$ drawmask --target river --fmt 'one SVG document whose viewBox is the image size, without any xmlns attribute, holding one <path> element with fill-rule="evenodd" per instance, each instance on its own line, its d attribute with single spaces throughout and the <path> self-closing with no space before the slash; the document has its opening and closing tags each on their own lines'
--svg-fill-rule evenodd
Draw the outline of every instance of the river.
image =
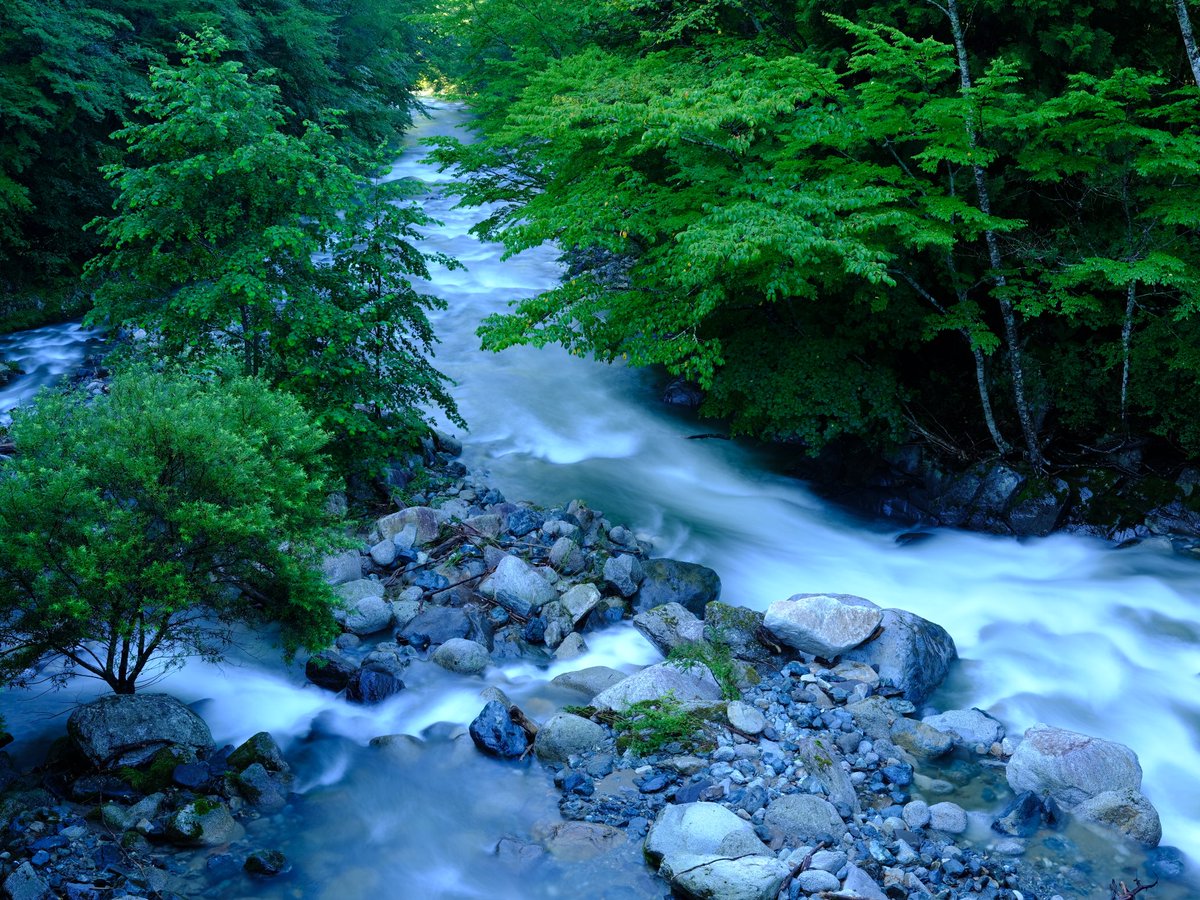
<svg viewBox="0 0 1200 900">
<path fill-rule="evenodd" d="M 435 272 L 427 289 L 448 300 L 448 309 L 433 316 L 440 338 L 436 364 L 459 383 L 454 394 L 469 424 L 465 461 L 512 498 L 560 506 L 575 497 L 657 540 L 657 552 L 710 565 L 722 576 L 724 600 L 757 608 L 799 592 L 855 593 L 882 605 L 906 608 L 944 625 L 957 642 L 962 661 L 932 703 L 939 706 L 978 706 L 1003 720 L 1014 735 L 1038 720 L 1122 742 L 1140 755 L 1145 791 L 1162 815 L 1165 842 L 1192 852 L 1200 840 L 1200 568 L 1153 541 L 1118 551 L 1097 540 L 1063 535 L 1025 542 L 942 530 L 927 540 L 900 547 L 895 527 L 864 522 L 829 505 L 775 469 L 772 453 L 731 441 L 686 439 L 710 428 L 655 402 L 655 374 L 578 359 L 556 348 L 480 352 L 474 330 L 484 316 L 554 283 L 560 273 L 554 248 L 544 246 L 503 261 L 500 247 L 479 242 L 468 232 L 482 211 L 457 209 L 437 188 L 451 179 L 421 162 L 420 138 L 463 132 L 468 116 L 455 106 L 434 102 L 389 176 L 429 183 L 428 210 L 444 224 L 426 230 L 426 249 L 454 255 L 467 269 Z M 407 692 L 375 709 L 351 707 L 304 683 L 298 667 L 283 668 L 266 645 L 243 649 L 239 662 L 220 669 L 196 663 L 166 677 L 162 687 L 198 704 L 219 741 L 235 742 L 265 728 L 284 741 L 301 777 L 303 823 L 277 817 L 253 823 L 251 835 L 280 846 L 297 865 L 286 885 L 246 884 L 246 893 L 281 896 L 468 898 L 661 898 L 664 888 L 639 865 L 636 846 L 599 865 L 539 869 L 529 879 L 496 861 L 490 851 L 503 834 L 525 835 L 556 820 L 555 794 L 537 766 L 483 760 L 460 734 L 482 705 L 478 681 L 415 665 Z M 54 695 L 8 694 L 1 699 L 11 728 L 27 741 L 62 729 L 62 710 L 95 689 L 81 685 Z M 512 664 L 492 679 L 538 719 L 566 700 L 546 685 L 550 672 Z M 593 656 L 575 665 L 610 664 L 631 668 L 658 658 L 631 628 L 622 627 L 590 642 Z M 365 745 L 374 736 L 395 733 L 425 736 L 423 745 L 383 752 Z M 21 351 L 21 335 L 7 338 L 9 354 Z"/>
</svg>

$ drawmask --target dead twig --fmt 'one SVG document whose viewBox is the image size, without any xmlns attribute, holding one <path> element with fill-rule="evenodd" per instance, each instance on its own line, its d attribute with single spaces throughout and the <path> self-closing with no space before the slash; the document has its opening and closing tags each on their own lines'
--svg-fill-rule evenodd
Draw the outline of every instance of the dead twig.
<svg viewBox="0 0 1200 900">
<path fill-rule="evenodd" d="M 1115 879 L 1110 881 L 1111 900 L 1133 900 L 1137 895 L 1158 885 L 1158 879 L 1148 885 L 1144 885 L 1135 877 L 1133 889 L 1129 888 L 1124 881 L 1118 883 Z"/>
</svg>

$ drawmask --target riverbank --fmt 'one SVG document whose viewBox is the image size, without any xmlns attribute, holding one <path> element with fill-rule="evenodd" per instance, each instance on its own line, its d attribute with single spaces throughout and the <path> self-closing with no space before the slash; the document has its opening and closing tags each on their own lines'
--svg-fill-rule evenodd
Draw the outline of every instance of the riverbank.
<svg viewBox="0 0 1200 900">
<path fill-rule="evenodd" d="M 652 556 L 652 543 L 577 501 L 554 509 L 512 503 L 457 461 L 458 443 L 445 437 L 427 449 L 434 471 L 397 466 L 390 482 L 401 508 L 364 529 L 362 549 L 330 558 L 326 574 L 347 600 L 341 639 L 304 666 L 313 685 L 368 709 L 420 690 L 435 669 L 476 693 L 474 718 L 414 734 L 372 734 L 373 765 L 402 771 L 418 762 L 439 729 L 450 753 L 506 758 L 555 790 L 560 817 L 544 816 L 524 830 L 497 830 L 488 838 L 494 866 L 535 882 L 550 867 L 598 865 L 611 855 L 624 866 L 639 865 L 630 850 L 642 846 L 676 888 L 699 893 L 712 878 L 742 886 L 724 896 L 881 896 L 899 889 L 911 896 L 1089 896 L 1117 880 L 1179 875 L 1179 853 L 1166 848 L 1147 854 L 1136 843 L 1154 843 L 1151 809 L 1124 838 L 1082 824 L 1076 784 L 1100 756 L 1054 784 L 1021 778 L 1020 745 L 984 712 L 934 710 L 927 703 L 957 654 L 949 634 L 918 616 L 845 597 L 791 597 L 758 612 L 721 602 L 718 573 L 701 566 Z M 277 894 L 312 879 L 311 863 L 262 843 L 272 832 L 310 828 L 317 795 L 298 794 L 290 760 L 268 734 L 220 751 L 195 715 L 181 707 L 153 717 L 161 733 L 130 742 L 127 719 L 88 729 L 72 724 L 72 752 L 60 749 L 33 775 L 12 774 L 5 814 L 4 882 L 13 896 L 34 897 L 43 886 L 71 896 Z M 647 642 L 673 660 L 630 673 L 590 663 L 588 645 L 629 616 Z M 559 690 L 558 703 L 526 713 L 501 690 L 503 666 L 533 666 Z M 1088 742 L 1105 759 L 1126 760 L 1130 752 L 1106 741 Z M 666 728 L 660 715 L 686 706 L 682 724 Z M 1151 898 L 1183 897 L 1164 882 Z M 1127 793 L 1141 783 L 1126 766 Z"/>
</svg>

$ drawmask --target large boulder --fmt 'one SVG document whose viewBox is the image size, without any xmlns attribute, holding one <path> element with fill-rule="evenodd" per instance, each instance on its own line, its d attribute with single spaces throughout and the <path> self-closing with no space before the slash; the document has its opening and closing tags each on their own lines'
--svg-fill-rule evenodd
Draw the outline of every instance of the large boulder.
<svg viewBox="0 0 1200 900">
<path fill-rule="evenodd" d="M 767 808 L 764 820 L 765 825 L 782 834 L 787 844 L 794 846 L 810 844 L 831 835 L 836 843 L 846 831 L 846 825 L 832 804 L 820 797 L 808 794 L 791 794 L 776 798 Z"/>
<path fill-rule="evenodd" d="M 1064 806 L 1070 808 L 1107 791 L 1140 791 L 1142 773 L 1136 754 L 1129 748 L 1121 744 L 1038 723 L 1027 730 L 1024 738 L 1007 765 L 1007 780 L 1015 792 L 1031 791 L 1042 796 L 1050 796 Z"/>
<path fill-rule="evenodd" d="M 347 550 L 342 552 L 327 556 L 322 562 L 322 569 L 329 584 L 338 585 L 360 579 L 362 574 L 362 561 L 359 552 L 355 550 Z"/>
<path fill-rule="evenodd" d="M 641 563 L 635 555 L 622 554 L 608 558 L 604 563 L 603 573 L 604 581 L 623 597 L 628 598 L 637 592 L 639 585 L 645 576 Z"/>
<path fill-rule="evenodd" d="M 764 616 L 764 626 L 783 644 L 801 652 L 826 659 L 833 659 L 866 641 L 875 631 L 882 619 L 882 613 L 878 606 L 863 599 L 849 595 L 797 594 L 788 599 L 771 603 Z"/>
<path fill-rule="evenodd" d="M 523 755 L 528 748 L 529 740 L 525 731 L 514 722 L 507 705 L 497 700 L 490 700 L 471 723 L 469 729 L 470 736 L 477 747 L 486 754 L 502 758 L 517 758 Z"/>
<path fill-rule="evenodd" d="M 606 666 L 594 666 L 570 672 L 566 672 L 554 677 L 550 682 L 556 686 L 579 692 L 587 697 L 589 701 L 605 690 L 625 680 L 626 674 Z"/>
<path fill-rule="evenodd" d="M 434 542 L 439 535 L 444 516 L 436 510 L 426 507 L 410 507 L 379 519 L 376 523 L 376 528 L 383 539 L 391 540 L 410 526 L 415 529 L 415 543 L 420 546 Z"/>
<path fill-rule="evenodd" d="M 775 653 L 761 642 L 758 636 L 763 627 L 764 613 L 739 606 L 733 606 L 717 600 L 706 605 L 704 613 L 705 634 L 709 640 L 726 644 L 734 657 L 752 664 L 761 669 L 777 670 L 786 662 L 786 658 Z"/>
<path fill-rule="evenodd" d="M 697 663 L 685 669 L 677 663 L 667 662 L 647 667 L 596 695 L 591 704 L 598 709 L 624 711 L 635 703 L 648 700 L 657 700 L 669 694 L 684 705 L 701 706 L 720 702 L 722 698 L 721 688 L 705 666 Z"/>
<path fill-rule="evenodd" d="M 935 715 L 924 717 L 923 723 L 940 731 L 953 734 L 955 742 L 972 748 L 979 746 L 990 748 L 992 744 L 1001 740 L 1005 735 L 1005 727 L 1001 722 L 979 709 L 972 708 L 964 710 L 951 710 Z"/>
<path fill-rule="evenodd" d="M 420 643 L 424 638 L 428 638 L 430 644 L 438 645 L 454 638 L 467 638 L 473 634 L 474 626 L 464 609 L 452 607 L 429 607 L 415 616 L 397 632 L 397 638 L 404 643 Z"/>
<path fill-rule="evenodd" d="M 106 696 L 77 708 L 68 719 L 68 733 L 74 742 L 91 762 L 101 767 L 136 766 L 147 761 L 163 748 L 171 746 L 183 747 L 193 752 L 209 752 L 215 747 L 210 730 L 202 718 L 178 700 L 165 694 L 143 694 Z"/>
<path fill-rule="evenodd" d="M 951 637 L 942 627 L 908 611 L 896 609 L 885 609 L 882 613 L 882 630 L 879 636 L 845 653 L 842 659 L 877 666 L 881 678 L 888 679 L 903 692 L 904 698 L 916 704 L 923 703 L 941 683 L 948 674 L 950 663 L 957 658 L 957 650 Z"/>
<path fill-rule="evenodd" d="M 384 589 L 382 583 L 368 579 L 358 579 L 339 586 L 337 591 L 344 605 L 334 610 L 334 617 L 345 630 L 358 635 L 372 634 L 387 628 L 392 624 L 392 610 L 390 604 L 383 599 Z"/>
<path fill-rule="evenodd" d="M 681 854 L 729 857 L 754 856 L 771 856 L 771 852 L 756 834 L 753 826 L 720 804 L 705 802 L 668 805 L 658 815 L 645 840 L 644 853 L 653 864 L 660 865 L 667 859 Z"/>
<path fill-rule="evenodd" d="M 664 861 L 659 874 L 669 879 L 675 893 L 686 897 L 716 900 L 775 900 L 790 873 L 789 867 L 778 859 L 760 856 L 730 858 L 715 856 L 681 854 Z"/>
<path fill-rule="evenodd" d="M 1136 790 L 1125 789 L 1103 792 L 1082 802 L 1072 810 L 1072 814 L 1080 820 L 1099 824 L 1115 830 L 1144 847 L 1157 847 L 1162 837 L 1162 829 L 1159 814 L 1149 800 Z"/>
<path fill-rule="evenodd" d="M 603 727 L 588 719 L 568 713 L 558 713 L 540 727 L 534 742 L 534 751 L 541 761 L 555 763 L 566 763 L 571 755 L 595 749 L 607 738 L 607 732 Z"/>
<path fill-rule="evenodd" d="M 468 675 L 482 674 L 492 662 L 486 648 L 477 642 L 459 638 L 452 638 L 441 645 L 432 655 L 432 660 L 443 668 L 456 673 Z"/>
<path fill-rule="evenodd" d="M 395 670 L 364 666 L 356 671 L 347 685 L 345 695 L 346 701 L 367 705 L 372 705 L 383 701 L 403 690 L 406 684 Z"/>
<path fill-rule="evenodd" d="M 704 622 L 678 603 L 669 603 L 636 614 L 633 618 L 633 626 L 640 633 L 665 656 L 673 649 L 681 644 L 699 642 L 704 636 Z"/>
<path fill-rule="evenodd" d="M 697 616 L 702 616 L 707 603 L 719 599 L 721 585 L 719 577 L 715 571 L 702 565 L 662 558 L 646 560 L 642 565 L 644 577 L 633 597 L 634 611 L 642 611 L 673 602 L 679 603 Z"/>
<path fill-rule="evenodd" d="M 521 617 L 529 617 L 544 605 L 558 599 L 558 592 L 535 569 L 518 557 L 506 555 L 490 576 L 480 584 L 480 593 Z"/>
</svg>

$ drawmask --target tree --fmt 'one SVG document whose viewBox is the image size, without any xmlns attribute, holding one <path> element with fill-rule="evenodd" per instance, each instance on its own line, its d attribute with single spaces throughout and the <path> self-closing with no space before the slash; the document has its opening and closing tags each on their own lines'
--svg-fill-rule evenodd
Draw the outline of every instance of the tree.
<svg viewBox="0 0 1200 900">
<path fill-rule="evenodd" d="M 212 29 L 181 41 L 182 63 L 152 69 L 150 93 L 138 107 L 145 119 L 118 132 L 128 151 L 125 161 L 105 170 L 118 192 L 114 216 L 94 222 L 106 249 L 88 267 L 99 278 L 94 319 L 135 324 L 156 332 L 169 358 L 185 362 L 235 352 L 246 375 L 263 377 L 295 394 L 333 435 L 340 458 L 349 465 L 369 466 L 381 451 L 384 424 L 403 423 L 390 434 L 396 443 L 414 443 L 418 426 L 436 406 L 458 421 L 444 378 L 428 361 L 434 339 L 426 314 L 438 301 L 413 290 L 407 276 L 428 277 L 427 260 L 452 265 L 446 256 L 425 256 L 413 246 L 417 227 L 430 221 L 416 206 L 400 203 L 402 188 L 377 185 L 342 160 L 337 123 L 307 123 L 302 134 L 289 134 L 278 90 L 249 76 L 239 62 L 220 59 L 229 43 Z"/>
<path fill-rule="evenodd" d="M 280 624 L 285 652 L 322 647 L 337 633 L 331 613 L 335 600 L 320 571 L 317 554 L 327 544 L 325 437 L 294 400 L 253 379 L 166 375 L 137 368 L 114 377 L 109 394 L 91 400 L 82 391 L 43 395 L 36 405 L 18 411 L 10 432 L 17 452 L 0 473 L 0 679 L 20 685 L 38 679 L 44 666 L 54 661 L 45 677 L 58 683 L 75 674 L 100 678 L 117 693 L 133 693 L 137 684 L 192 655 L 218 661 L 239 624 Z"/>
</svg>

